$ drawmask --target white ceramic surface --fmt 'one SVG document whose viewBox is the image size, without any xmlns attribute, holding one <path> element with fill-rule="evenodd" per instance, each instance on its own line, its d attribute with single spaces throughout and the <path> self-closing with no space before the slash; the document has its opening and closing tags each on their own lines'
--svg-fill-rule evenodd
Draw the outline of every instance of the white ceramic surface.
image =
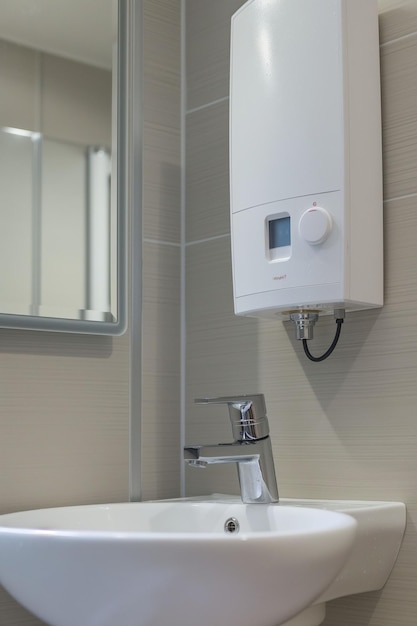
<svg viewBox="0 0 417 626">
<path fill-rule="evenodd" d="M 337 577 L 316 602 L 323 602 L 347 595 L 377 590 L 382 588 L 387 581 L 395 564 L 402 542 L 406 526 L 406 506 L 403 502 L 336 500 L 313 500 L 281 499 L 281 506 L 295 506 L 310 507 L 346 513 L 353 517 L 358 523 L 357 532 L 354 545 L 344 566 Z"/>
<path fill-rule="evenodd" d="M 286 622 L 282 626 L 318 626 L 324 621 L 327 601 L 344 596 L 378 590 L 384 586 L 390 576 L 400 550 L 405 531 L 407 514 L 405 504 L 401 502 L 383 501 L 299 499 L 281 498 L 278 506 L 283 507 L 290 506 L 315 508 L 346 513 L 354 518 L 358 525 L 354 544 L 342 569 L 325 591 L 306 609 Z M 240 502 L 240 497 L 221 494 L 189 498 L 195 501 L 213 501 L 227 503 Z"/>
<path fill-rule="evenodd" d="M 13 596 L 35 614 L 52 626 L 152 626 L 234 624 L 241 626 L 277 626 L 315 601 L 335 578 L 344 564 L 354 543 L 357 523 L 351 516 L 323 509 L 274 505 L 247 505 L 237 502 L 172 501 L 83 506 L 23 512 L 0 516 L 0 581 Z M 240 529 L 237 534 L 225 534 L 224 523 L 231 516 L 239 521 Z"/>
</svg>

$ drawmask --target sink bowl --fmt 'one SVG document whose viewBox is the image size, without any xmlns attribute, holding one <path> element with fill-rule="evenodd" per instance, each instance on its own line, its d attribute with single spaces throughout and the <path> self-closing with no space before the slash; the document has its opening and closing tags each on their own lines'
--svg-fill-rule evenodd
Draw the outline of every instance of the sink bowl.
<svg viewBox="0 0 417 626">
<path fill-rule="evenodd" d="M 329 510 L 299 506 L 247 505 L 240 502 L 204 502 L 185 500 L 67 507 L 0 515 L 0 582 L 24 606 L 52 626 L 170 626 L 174 624 L 185 626 L 224 624 L 244 626 L 276 626 L 288 620 L 315 601 L 337 576 L 347 559 L 355 540 L 357 522 L 349 515 Z"/>
<path fill-rule="evenodd" d="M 278 507 L 304 507 L 321 509 L 345 513 L 353 517 L 357 522 L 357 531 L 353 546 L 345 563 L 339 573 L 321 595 L 307 608 L 286 622 L 282 626 L 318 626 L 324 621 L 327 601 L 349 595 L 379 590 L 385 585 L 395 564 L 402 542 L 406 526 L 406 508 L 404 503 L 388 501 L 338 500 L 314 499 L 296 499 L 282 498 Z M 239 497 L 222 494 L 213 494 L 205 497 L 193 497 L 191 500 L 225 502 L 239 502 Z"/>
</svg>

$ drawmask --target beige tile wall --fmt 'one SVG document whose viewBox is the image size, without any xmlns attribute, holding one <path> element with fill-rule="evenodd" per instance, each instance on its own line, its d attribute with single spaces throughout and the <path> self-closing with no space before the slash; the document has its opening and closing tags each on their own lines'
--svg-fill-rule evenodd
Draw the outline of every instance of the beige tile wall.
<svg viewBox="0 0 417 626">
<path fill-rule="evenodd" d="M 0 512 L 37 507 L 109 501 L 122 501 L 128 499 L 129 422 L 129 333 L 121 337 L 111 338 L 0 329 Z M 180 0 L 144 0 L 144 28 L 146 33 L 144 46 L 145 98 L 144 133 L 145 153 L 144 166 L 143 329 L 143 414 L 142 449 L 143 497 L 153 498 L 179 495 L 179 402 L 180 164 Z M 0 626 L 37 626 L 42 624 L 2 591 L 0 595 Z"/>
<path fill-rule="evenodd" d="M 0 331 L 0 474 L 0 512 L 33 508 L 95 502 L 127 500 L 128 495 L 128 452 L 129 448 L 128 379 L 129 336 L 111 338 L 64 334 L 5 330 Z M 2 591 L 0 595 L 0 625 L 23 624 L 30 626 L 40 624 Z"/>
<path fill-rule="evenodd" d="M 236 318 L 233 313 L 230 255 L 227 143 L 228 129 L 228 59 L 230 15 L 243 3 L 236 0 L 186 0 L 187 84 L 187 283 L 187 365 L 186 388 L 187 404 L 186 443 L 229 440 L 230 428 L 224 408 L 194 407 L 192 399 L 201 395 L 263 392 L 266 396 L 281 496 L 291 497 L 381 499 L 406 501 L 408 509 L 408 526 L 404 545 L 394 571 L 384 591 L 336 601 L 329 604 L 325 626 L 414 626 L 417 622 L 417 358 L 417 332 L 410 318 L 417 305 L 416 253 L 417 221 L 417 2 L 413 0 L 380 0 L 380 17 L 384 161 L 385 266 L 385 307 L 381 310 L 352 314 L 346 321 L 338 348 L 329 360 L 317 365 L 306 360 L 293 336 L 293 329 L 281 323 Z M 187 493 L 194 494 L 216 491 L 237 492 L 236 470 L 220 466 L 202 471 L 186 469 Z M 325 319 L 318 326 L 313 350 L 318 353 L 328 345 L 334 331 L 334 321 Z"/>
</svg>

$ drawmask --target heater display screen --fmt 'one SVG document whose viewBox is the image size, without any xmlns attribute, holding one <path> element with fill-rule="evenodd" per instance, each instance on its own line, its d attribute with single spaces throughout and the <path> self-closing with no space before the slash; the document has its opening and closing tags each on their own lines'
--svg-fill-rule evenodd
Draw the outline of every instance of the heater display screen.
<svg viewBox="0 0 417 626">
<path fill-rule="evenodd" d="M 269 221 L 269 246 L 270 250 L 286 246 L 290 246 L 291 244 L 290 216 L 276 218 Z"/>
</svg>

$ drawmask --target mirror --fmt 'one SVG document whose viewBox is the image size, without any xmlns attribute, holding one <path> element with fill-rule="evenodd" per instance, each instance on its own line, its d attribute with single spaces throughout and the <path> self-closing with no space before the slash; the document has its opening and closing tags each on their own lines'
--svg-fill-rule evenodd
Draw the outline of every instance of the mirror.
<svg viewBox="0 0 417 626">
<path fill-rule="evenodd" d="M 0 327 L 35 329 L 102 334 L 122 334 L 126 325 L 126 215 L 123 160 L 126 149 L 126 121 L 123 113 L 126 97 L 124 50 L 126 35 L 125 0 L 4 0 L 0 1 Z"/>
</svg>

